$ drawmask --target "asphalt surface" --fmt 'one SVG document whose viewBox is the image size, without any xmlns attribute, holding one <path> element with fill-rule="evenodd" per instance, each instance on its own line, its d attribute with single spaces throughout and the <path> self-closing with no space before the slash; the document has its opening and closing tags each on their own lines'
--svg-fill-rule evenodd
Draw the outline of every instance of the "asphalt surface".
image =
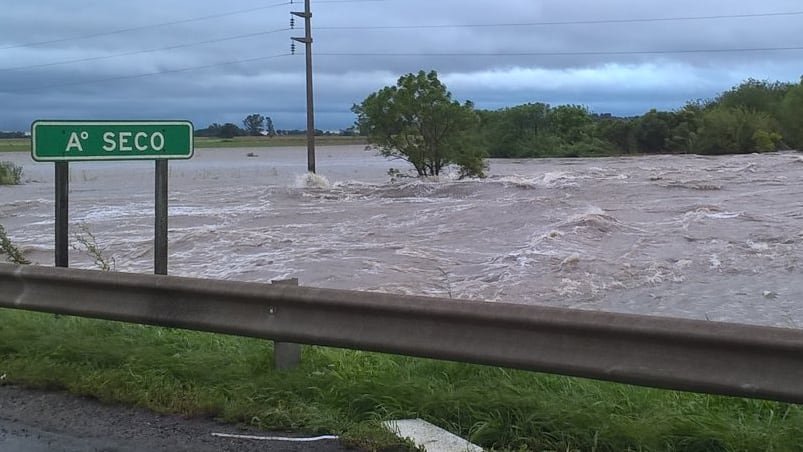
<svg viewBox="0 0 803 452">
<path fill-rule="evenodd" d="M 75 396 L 61 392 L 50 392 L 0 385 L 0 452 L 71 452 L 210 451 L 241 451 L 302 452 L 313 451 L 332 452 L 349 450 L 336 440 L 327 440 L 312 442 L 293 442 L 233 439 L 214 437 L 212 432 L 244 435 L 293 437 L 299 434 L 261 431 L 220 423 L 212 419 L 187 418 L 173 415 L 161 415 L 140 409 L 108 405 L 89 398 Z"/>
</svg>

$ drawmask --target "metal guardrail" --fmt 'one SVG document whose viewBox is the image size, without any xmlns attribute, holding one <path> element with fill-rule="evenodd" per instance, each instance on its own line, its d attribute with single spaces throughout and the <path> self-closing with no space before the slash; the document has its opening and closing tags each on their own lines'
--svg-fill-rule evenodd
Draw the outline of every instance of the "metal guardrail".
<svg viewBox="0 0 803 452">
<path fill-rule="evenodd" d="M 256 337 L 289 342 L 330 346 L 500 366 L 664 388 L 803 403 L 803 331 L 799 330 L 511 304 L 455 300 L 376 293 L 150 275 L 0 264 L 0 307 L 38 311 Z"/>
</svg>

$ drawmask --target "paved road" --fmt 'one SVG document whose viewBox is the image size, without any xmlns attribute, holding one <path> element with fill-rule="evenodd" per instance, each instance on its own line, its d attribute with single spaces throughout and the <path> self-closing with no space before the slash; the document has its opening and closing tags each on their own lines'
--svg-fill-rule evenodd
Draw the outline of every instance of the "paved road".
<svg viewBox="0 0 803 452">
<path fill-rule="evenodd" d="M 188 419 L 178 416 L 159 415 L 145 410 L 106 405 L 93 400 L 67 394 L 23 389 L 18 387 L 0 385 L 0 451 L 31 452 L 86 452 L 197 451 L 201 452 L 236 451 L 306 452 L 311 451 L 333 452 L 348 450 L 336 440 L 328 440 L 309 443 L 301 443 L 231 439 L 212 437 L 212 432 L 269 436 L 294 436 L 280 433 L 240 429 L 236 426 L 222 424 L 209 419 Z"/>
</svg>

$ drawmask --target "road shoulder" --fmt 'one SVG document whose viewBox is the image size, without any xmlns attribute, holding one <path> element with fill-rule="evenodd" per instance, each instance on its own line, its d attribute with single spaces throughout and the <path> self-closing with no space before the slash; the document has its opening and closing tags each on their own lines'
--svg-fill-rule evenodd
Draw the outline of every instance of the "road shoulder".
<svg viewBox="0 0 803 452">
<path fill-rule="evenodd" d="M 67 393 L 28 389 L 16 386 L 0 385 L 0 448 L 31 452 L 48 451 L 73 452 L 89 450 L 116 450 L 122 452 L 145 450 L 154 451 L 275 451 L 300 452 L 313 451 L 336 452 L 349 450 L 336 440 L 326 440 L 307 443 L 279 441 L 248 440 L 214 437 L 212 433 L 224 433 L 260 436 L 299 436 L 294 434 L 263 431 L 221 423 L 212 419 L 190 418 L 174 415 L 162 415 L 142 409 L 109 405 L 90 398 L 77 396 Z"/>
</svg>

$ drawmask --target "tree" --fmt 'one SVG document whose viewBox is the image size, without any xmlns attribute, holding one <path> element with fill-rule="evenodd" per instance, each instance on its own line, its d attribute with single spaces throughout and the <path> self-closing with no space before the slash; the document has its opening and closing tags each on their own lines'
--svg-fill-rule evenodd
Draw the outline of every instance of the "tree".
<svg viewBox="0 0 803 452">
<path fill-rule="evenodd" d="M 574 144 L 588 140 L 593 131 L 593 120 L 587 108 L 583 106 L 575 105 L 562 105 L 551 109 L 549 116 L 549 123 L 551 131 L 560 137 L 569 144 Z"/>
<path fill-rule="evenodd" d="M 341 129 L 339 134 L 340 136 L 349 137 L 354 137 L 359 136 L 359 132 L 356 127 L 357 126 L 352 126 L 345 129 Z"/>
<path fill-rule="evenodd" d="M 639 151 L 647 153 L 654 153 L 667 151 L 666 142 L 670 136 L 671 122 L 671 113 L 666 112 L 662 112 L 652 109 L 637 120 L 633 131 L 637 146 Z"/>
<path fill-rule="evenodd" d="M 217 123 L 213 123 L 204 129 L 199 129 L 195 131 L 195 135 L 201 137 L 219 137 L 223 126 Z"/>
<path fill-rule="evenodd" d="M 265 122 L 265 117 L 259 114 L 251 114 L 246 117 L 243 122 L 244 129 L 247 135 L 254 136 L 259 136 L 263 130 L 263 126 Z"/>
<path fill-rule="evenodd" d="M 596 135 L 601 139 L 606 141 L 612 145 L 620 152 L 629 153 L 635 150 L 635 139 L 633 135 L 634 123 L 632 120 L 621 118 L 607 117 L 599 120 L 596 126 Z"/>
<path fill-rule="evenodd" d="M 421 71 L 416 74 L 408 74 L 400 77 L 396 85 L 384 88 L 368 96 L 361 104 L 352 106 L 352 110 L 357 116 L 357 123 L 360 130 L 366 136 L 370 147 L 384 156 L 400 158 L 412 164 L 419 176 L 437 176 L 449 164 L 457 164 L 461 169 L 461 177 L 472 176 L 484 177 L 484 154 L 476 138 L 480 119 L 471 102 L 463 104 L 453 100 L 451 94 L 439 80 L 435 71 L 427 73 Z"/>
<path fill-rule="evenodd" d="M 774 121 L 769 114 L 742 107 L 730 108 L 719 106 L 705 112 L 702 117 L 695 151 L 705 154 L 745 153 L 776 150 L 777 142 L 782 138 L 777 132 Z"/>
<path fill-rule="evenodd" d="M 530 103 L 494 111 L 480 111 L 481 122 L 480 129 L 489 152 L 493 157 L 530 157 L 539 155 L 543 147 L 539 145 L 544 142 L 543 135 L 548 130 L 550 106 L 542 103 Z M 546 147 L 550 147 L 553 143 L 549 143 Z"/>
<path fill-rule="evenodd" d="M 236 125 L 232 123 L 226 123 L 221 127 L 219 136 L 222 138 L 230 139 L 243 134 L 243 131 Z"/>
<path fill-rule="evenodd" d="M 775 115 L 782 100 L 793 85 L 785 82 L 770 82 L 767 80 L 758 80 L 750 78 L 739 85 L 723 93 L 717 98 L 716 103 L 721 106 L 732 108 L 742 107 L 748 110 Z"/>
<path fill-rule="evenodd" d="M 780 113 L 779 118 L 783 127 L 784 137 L 787 144 L 799 150 L 803 148 L 803 108 L 803 76 L 800 83 L 789 90 L 782 102 L 779 109 Z"/>
<path fill-rule="evenodd" d="M 272 120 L 271 117 L 267 116 L 265 118 L 265 128 L 266 132 L 269 137 L 273 137 L 276 135 L 276 131 Z"/>
<path fill-rule="evenodd" d="M 698 133 L 704 112 L 704 108 L 702 104 L 698 102 L 689 102 L 681 109 L 673 112 L 672 117 L 670 133 L 665 142 L 667 150 L 671 152 L 693 152 L 696 147 Z"/>
</svg>

